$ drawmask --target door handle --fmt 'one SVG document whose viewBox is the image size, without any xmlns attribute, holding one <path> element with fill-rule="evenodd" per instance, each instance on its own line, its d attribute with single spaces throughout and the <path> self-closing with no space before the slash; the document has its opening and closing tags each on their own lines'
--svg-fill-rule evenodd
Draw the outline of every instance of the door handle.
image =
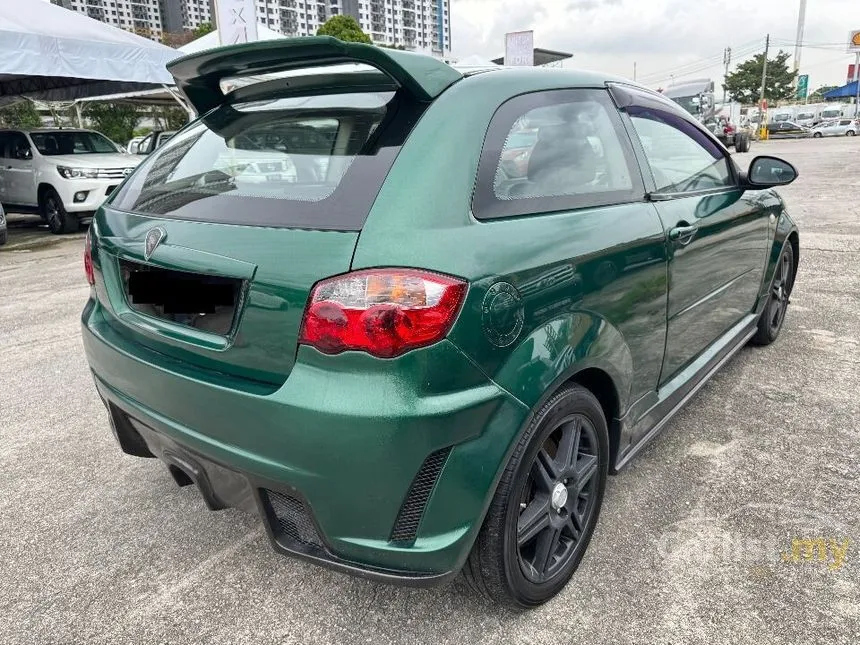
<svg viewBox="0 0 860 645">
<path fill-rule="evenodd" d="M 698 230 L 698 226 L 692 226 L 684 224 L 680 224 L 669 231 L 669 239 L 682 245 L 686 245 L 690 243 Z"/>
</svg>

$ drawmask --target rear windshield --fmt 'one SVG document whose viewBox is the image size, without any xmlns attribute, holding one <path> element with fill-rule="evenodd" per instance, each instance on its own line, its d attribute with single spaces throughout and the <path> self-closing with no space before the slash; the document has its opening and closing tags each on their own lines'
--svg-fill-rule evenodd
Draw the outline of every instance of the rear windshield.
<svg viewBox="0 0 860 645">
<path fill-rule="evenodd" d="M 138 213 L 211 222 L 265 226 L 356 230 L 360 229 L 408 130 L 399 124 L 398 112 L 411 111 L 393 92 L 384 92 L 287 98 L 221 106 L 177 134 L 148 158 L 112 200 L 113 208 Z"/>
</svg>

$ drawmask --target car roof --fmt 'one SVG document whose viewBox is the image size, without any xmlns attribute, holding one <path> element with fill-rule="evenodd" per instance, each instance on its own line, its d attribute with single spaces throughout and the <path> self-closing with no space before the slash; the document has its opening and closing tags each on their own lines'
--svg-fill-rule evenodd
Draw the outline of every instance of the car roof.
<svg viewBox="0 0 860 645">
<path fill-rule="evenodd" d="M 634 86 L 647 92 L 664 96 L 651 89 L 624 78 L 590 70 L 566 68 L 520 67 L 495 66 L 461 70 L 464 74 L 464 79 L 455 85 L 476 85 L 488 81 L 495 82 L 502 78 L 510 85 L 512 96 L 520 93 L 523 89 L 518 86 L 521 82 L 523 86 L 534 87 L 536 78 L 542 80 L 546 90 L 564 87 L 573 89 L 603 87 L 608 83 L 621 83 Z"/>
<path fill-rule="evenodd" d="M 12 132 L 35 133 L 48 133 L 71 132 L 94 132 L 96 131 L 82 128 L 0 128 L 0 132 Z"/>
</svg>

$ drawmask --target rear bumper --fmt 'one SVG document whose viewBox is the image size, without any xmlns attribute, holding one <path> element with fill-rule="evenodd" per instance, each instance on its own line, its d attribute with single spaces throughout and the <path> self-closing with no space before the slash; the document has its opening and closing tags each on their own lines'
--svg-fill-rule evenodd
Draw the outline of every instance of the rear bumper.
<svg viewBox="0 0 860 645">
<path fill-rule="evenodd" d="M 259 513 L 276 550 L 354 574 L 385 581 L 424 585 L 440 582 L 459 571 L 479 529 L 509 447 L 529 411 L 485 377 L 450 343 L 444 342 L 390 361 L 341 354 L 337 370 L 324 369 L 330 359 L 303 347 L 288 380 L 276 391 L 263 396 L 221 386 L 179 372 L 160 356 L 125 338 L 107 322 L 97 303 L 91 300 L 83 314 L 83 342 L 99 393 L 110 409 L 114 431 L 123 446 L 123 433 L 135 432 L 152 454 L 167 463 L 177 480 L 193 479 L 211 509 L 234 507 Z M 392 541 L 394 527 L 404 514 L 418 475 L 440 450 L 445 454 L 436 482 L 424 496 L 412 539 Z M 445 364 L 449 382 L 441 383 L 427 366 Z M 418 378 L 405 380 L 401 377 L 412 370 Z"/>
</svg>

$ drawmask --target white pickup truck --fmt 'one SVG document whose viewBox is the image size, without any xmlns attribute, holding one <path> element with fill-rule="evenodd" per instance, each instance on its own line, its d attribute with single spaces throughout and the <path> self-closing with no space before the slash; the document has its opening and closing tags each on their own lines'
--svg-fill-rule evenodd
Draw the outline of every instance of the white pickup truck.
<svg viewBox="0 0 860 645">
<path fill-rule="evenodd" d="M 71 129 L 35 129 L 31 130 L 0 130 L 0 201 L 7 211 L 37 211 L 55 234 L 72 232 L 78 230 L 81 220 L 89 218 L 111 192 L 130 174 L 142 158 L 124 153 L 110 140 L 95 131 Z"/>
</svg>

